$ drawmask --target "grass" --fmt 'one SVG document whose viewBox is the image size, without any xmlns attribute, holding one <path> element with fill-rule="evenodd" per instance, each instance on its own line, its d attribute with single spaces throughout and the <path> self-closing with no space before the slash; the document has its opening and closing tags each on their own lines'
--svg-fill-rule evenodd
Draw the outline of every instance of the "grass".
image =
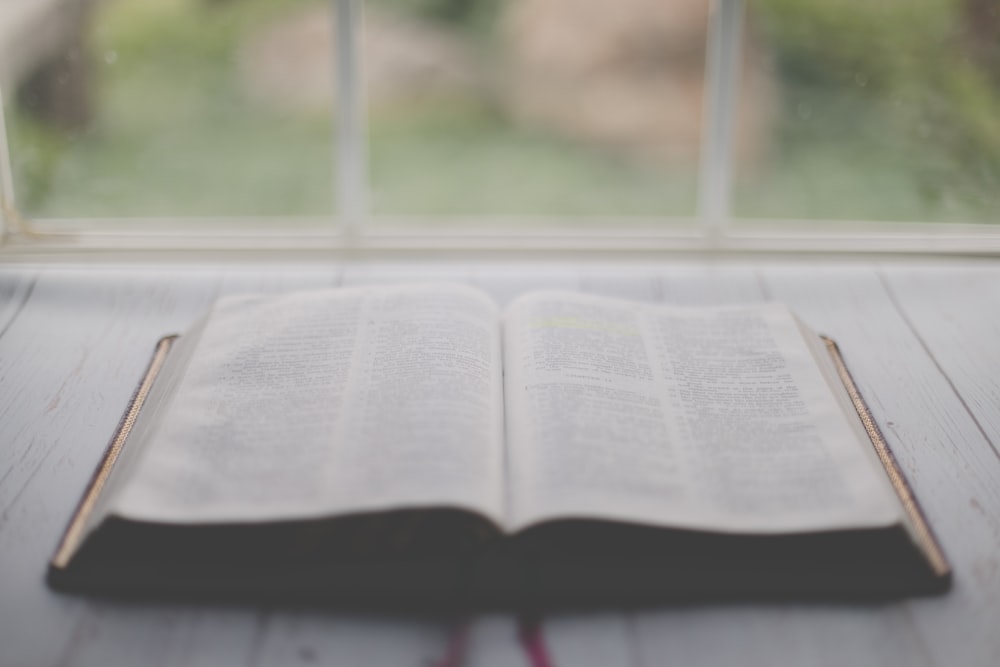
<svg viewBox="0 0 1000 667">
<path fill-rule="evenodd" d="M 900 113 L 878 97 L 857 91 L 841 91 L 805 86 L 785 91 L 785 103 L 789 110 L 778 132 L 775 149 L 763 166 L 740 172 L 734 198 L 737 215 L 753 218 L 804 218 L 889 221 L 1000 222 L 1000 191 L 966 179 L 967 169 L 960 157 L 930 136 L 922 136 Z"/>
<path fill-rule="evenodd" d="M 694 209 L 694 173 L 640 165 L 591 147 L 513 125 L 486 110 L 454 105 L 396 119 L 387 119 L 373 124 L 370 143 L 373 210 L 377 213 L 398 214 L 414 213 L 447 215 L 452 214 L 587 216 L 652 216 L 692 214 Z"/>
</svg>

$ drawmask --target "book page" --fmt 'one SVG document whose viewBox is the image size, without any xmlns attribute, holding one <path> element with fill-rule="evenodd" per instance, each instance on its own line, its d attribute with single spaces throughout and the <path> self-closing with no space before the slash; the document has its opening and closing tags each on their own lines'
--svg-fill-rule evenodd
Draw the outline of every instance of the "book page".
<svg viewBox="0 0 1000 667">
<path fill-rule="evenodd" d="M 731 532 L 785 532 L 888 525 L 900 519 L 898 504 L 861 447 L 872 445 L 860 441 L 816 365 L 791 313 L 777 304 L 700 309 L 663 307 L 561 293 L 540 293 L 514 302 L 505 319 L 506 393 L 512 497 L 511 522 L 515 528 L 554 518 L 603 518 L 667 526 Z"/>
<path fill-rule="evenodd" d="M 139 520 L 178 522 L 234 522 L 308 518 L 342 513 L 425 506 L 458 506 L 502 520 L 504 503 L 503 432 L 500 348 L 497 307 L 483 293 L 456 285 L 325 290 L 276 296 L 231 298 L 219 301 L 208 318 L 171 402 L 160 410 L 160 425 L 147 434 L 148 442 L 126 444 L 144 451 L 113 503 L 113 512 Z"/>
</svg>

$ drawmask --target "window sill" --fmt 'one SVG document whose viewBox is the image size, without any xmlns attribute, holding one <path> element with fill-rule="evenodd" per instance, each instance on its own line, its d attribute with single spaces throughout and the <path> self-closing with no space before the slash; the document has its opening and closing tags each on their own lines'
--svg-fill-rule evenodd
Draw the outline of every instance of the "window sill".
<svg viewBox="0 0 1000 667">
<path fill-rule="evenodd" d="M 658 257 L 671 254 L 704 256 L 725 255 L 941 255 L 1000 256 L 1000 226 L 985 225 L 796 221 L 766 221 L 742 220 L 736 228 L 703 227 L 694 219 L 651 220 L 639 228 L 634 220 L 588 220 L 588 228 L 572 230 L 552 219 L 460 219 L 446 227 L 432 225 L 440 220 L 413 218 L 378 218 L 378 224 L 362 233 L 338 230 L 328 219 L 189 219 L 178 225 L 177 221 L 141 219 L 95 220 L 48 220 L 35 223 L 30 230 L 7 234 L 0 246 L 0 261 L 137 257 L 300 257 L 374 258 L 453 256 L 468 258 L 481 256 L 514 257 Z"/>
</svg>

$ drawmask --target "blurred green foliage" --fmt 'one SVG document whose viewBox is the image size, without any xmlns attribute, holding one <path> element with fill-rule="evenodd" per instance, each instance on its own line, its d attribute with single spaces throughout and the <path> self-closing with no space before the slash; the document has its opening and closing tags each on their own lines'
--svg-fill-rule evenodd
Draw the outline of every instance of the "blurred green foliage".
<svg viewBox="0 0 1000 667">
<path fill-rule="evenodd" d="M 35 211 L 44 206 L 45 200 L 52 189 L 54 175 L 59 161 L 65 152 L 67 140 L 62 133 L 56 131 L 27 114 L 20 113 L 12 116 L 8 121 L 12 151 L 15 157 L 13 164 L 15 170 L 17 203 L 22 210 Z"/>
<path fill-rule="evenodd" d="M 831 153 L 843 152 L 850 142 L 871 147 L 872 157 L 851 163 L 863 170 L 868 162 L 889 159 L 884 168 L 899 170 L 909 181 L 923 209 L 916 219 L 932 217 L 1000 222 L 1000 3 L 987 0 L 751 0 L 755 25 L 773 52 L 784 88 L 789 118 L 783 125 L 782 141 L 791 154 L 829 144 Z M 809 110 L 811 118 L 795 117 L 803 109 Z M 900 218 L 912 212 L 902 207 Z"/>
<path fill-rule="evenodd" d="M 748 0 L 749 17 L 780 85 L 779 113 L 768 160 L 743 169 L 737 181 L 737 213 L 748 216 L 773 217 L 997 221 L 1000 217 L 1000 12 L 991 0 Z M 283 112 L 250 102 L 235 73 L 246 38 L 271 22 L 317 0 L 107 0 L 98 4 L 90 43 L 97 107 L 94 124 L 82 133 L 62 133 L 43 126 L 22 109 L 8 115 L 19 203 L 30 214 L 48 216 L 129 215 L 245 215 L 328 214 L 333 208 L 331 148 L 335 130 L 328 116 Z M 421 108 L 370 123 L 373 204 L 377 211 L 404 214 L 480 213 L 484 214 L 651 215 L 689 214 L 694 208 L 695 170 L 663 170 L 517 126 L 484 104 L 451 100 L 449 107 Z M 505 0 L 369 0 L 385 11 L 396 10 L 450 27 L 470 41 L 489 42 Z"/>
<path fill-rule="evenodd" d="M 523 215 L 573 216 L 571 223 L 585 227 L 615 216 L 624 222 L 633 215 L 632 224 L 663 225 L 662 214 L 693 212 L 695 204 L 695 173 L 673 171 L 637 164 L 589 145 L 569 141 L 540 130 L 533 131 L 513 125 L 493 110 L 475 105 L 449 105 L 448 109 L 431 108 L 406 115 L 394 115 L 373 126 L 370 135 L 371 195 L 374 212 L 400 216 L 411 214 L 453 214 L 514 216 Z M 533 224 L 536 220 L 525 216 L 523 224 Z"/>
<path fill-rule="evenodd" d="M 457 26 L 472 32 L 484 33 L 491 29 L 504 0 L 375 0 L 373 4 L 389 9 L 396 10 L 431 21 L 437 21 Z"/>
<path fill-rule="evenodd" d="M 97 6 L 89 37 L 95 112 L 92 124 L 83 132 L 64 133 L 39 127 L 28 110 L 19 109 L 9 118 L 11 147 L 19 205 L 31 215 L 59 217 L 117 216 L 237 216 L 297 214 L 327 214 L 332 210 L 330 146 L 333 140 L 329 117 L 289 117 L 248 102 L 235 73 L 242 38 L 297 7 L 316 4 L 316 0 L 240 0 L 236 2 L 197 0 L 106 0 Z"/>
</svg>

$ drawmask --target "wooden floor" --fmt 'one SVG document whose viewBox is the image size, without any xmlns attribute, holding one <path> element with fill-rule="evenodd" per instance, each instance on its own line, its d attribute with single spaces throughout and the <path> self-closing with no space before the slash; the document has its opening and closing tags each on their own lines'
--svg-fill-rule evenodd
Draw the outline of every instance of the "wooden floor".
<svg viewBox="0 0 1000 667">
<path fill-rule="evenodd" d="M 913 262 L 900 263 L 674 262 L 636 266 L 571 264 L 223 266 L 190 265 L 142 267 L 0 266 L 0 665 L 145 665 L 330 665 L 439 667 L 510 665 L 527 666 L 782 665 L 1000 665 L 1000 261 Z M 544 617 L 534 641 L 526 642 L 515 618 L 496 614 L 468 619 L 368 616 L 275 608 L 129 604 L 54 594 L 43 583 L 46 564 L 157 340 L 164 333 L 182 330 L 220 294 L 271 292 L 321 286 L 424 280 L 462 280 L 486 288 L 501 303 L 530 288 L 555 287 L 681 304 L 782 300 L 790 304 L 809 325 L 837 339 L 880 425 L 914 487 L 955 569 L 955 586 L 947 596 L 871 606 L 807 604 L 710 605 Z"/>
</svg>

